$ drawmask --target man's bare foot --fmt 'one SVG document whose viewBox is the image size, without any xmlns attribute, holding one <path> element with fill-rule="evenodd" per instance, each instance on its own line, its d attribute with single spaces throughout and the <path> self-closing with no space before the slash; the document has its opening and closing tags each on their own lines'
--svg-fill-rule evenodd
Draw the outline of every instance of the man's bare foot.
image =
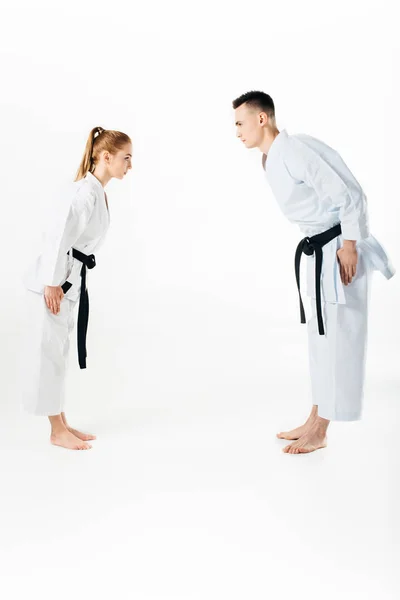
<svg viewBox="0 0 400 600">
<path fill-rule="evenodd" d="M 318 412 L 317 406 L 313 406 L 311 413 L 305 424 L 299 427 L 289 431 L 277 433 L 277 437 L 280 439 L 291 440 L 297 440 L 307 433 L 308 431 L 315 422 L 318 416 Z"/>
<path fill-rule="evenodd" d="M 84 441 L 78 438 L 66 428 L 64 429 L 60 429 L 51 433 L 50 440 L 52 444 L 63 447 L 69 449 L 80 450 L 84 450 L 92 448 L 92 446 Z"/>
<path fill-rule="evenodd" d="M 96 436 L 91 434 L 84 433 L 69 426 L 69 425 L 66 418 L 65 413 L 61 413 L 62 420 L 66 428 L 75 436 L 79 439 L 83 441 L 88 441 L 97 439 L 96 438 Z"/>
<path fill-rule="evenodd" d="M 291 440 L 297 440 L 307 433 L 307 432 L 311 426 L 311 422 L 310 424 L 305 424 L 292 430 L 285 432 L 281 432 L 277 434 L 278 439 Z"/>
<path fill-rule="evenodd" d="M 287 446 L 283 450 L 283 452 L 291 454 L 309 453 L 319 449 L 325 448 L 327 445 L 327 438 L 326 434 L 328 421 L 326 421 L 326 424 L 321 424 L 318 419 L 302 437 Z"/>
</svg>

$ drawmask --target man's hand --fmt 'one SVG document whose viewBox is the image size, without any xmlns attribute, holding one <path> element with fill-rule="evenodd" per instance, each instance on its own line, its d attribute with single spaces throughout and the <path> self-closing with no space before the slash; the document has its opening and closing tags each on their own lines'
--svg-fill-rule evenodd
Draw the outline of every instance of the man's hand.
<svg viewBox="0 0 400 600">
<path fill-rule="evenodd" d="M 64 293 L 61 286 L 45 286 L 44 292 L 44 296 L 47 306 L 51 312 L 55 315 L 59 313 L 60 309 L 60 305 L 61 301 L 64 296 Z"/>
<path fill-rule="evenodd" d="M 356 269 L 358 260 L 358 254 L 356 248 L 356 241 L 348 240 L 344 240 L 342 248 L 338 250 L 337 255 L 339 261 L 340 267 L 340 271 L 342 282 L 347 286 L 352 280 L 356 273 Z"/>
</svg>

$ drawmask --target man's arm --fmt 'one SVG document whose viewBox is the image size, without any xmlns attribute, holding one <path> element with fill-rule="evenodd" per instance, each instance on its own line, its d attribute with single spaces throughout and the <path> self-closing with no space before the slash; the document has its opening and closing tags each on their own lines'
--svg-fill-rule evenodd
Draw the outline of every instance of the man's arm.
<svg viewBox="0 0 400 600">
<path fill-rule="evenodd" d="M 319 198 L 328 202 L 339 209 L 340 220 L 344 239 L 358 241 L 369 236 L 366 214 L 365 197 L 362 189 L 356 181 L 346 181 L 314 150 L 299 140 L 291 138 L 284 159 L 289 172 L 295 179 L 302 181 L 314 190 Z"/>
<path fill-rule="evenodd" d="M 285 155 L 285 162 L 289 172 L 293 178 L 303 182 L 315 191 L 320 200 L 326 200 L 332 205 L 338 208 L 340 221 L 344 240 L 343 246 L 338 252 L 342 282 L 346 285 L 351 282 L 356 272 L 357 258 L 356 242 L 368 236 L 368 231 L 364 193 L 357 182 L 347 182 L 316 152 L 305 144 L 298 140 L 291 139 L 288 151 Z"/>
</svg>

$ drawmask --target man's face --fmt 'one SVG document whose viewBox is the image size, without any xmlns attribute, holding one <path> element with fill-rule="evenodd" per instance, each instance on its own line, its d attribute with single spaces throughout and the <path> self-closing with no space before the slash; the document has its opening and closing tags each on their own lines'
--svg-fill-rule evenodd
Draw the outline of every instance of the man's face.
<svg viewBox="0 0 400 600">
<path fill-rule="evenodd" d="M 265 120 L 266 115 L 258 110 L 250 107 L 245 103 L 235 110 L 235 115 L 236 135 L 247 148 L 253 148 L 258 147 L 261 145 L 263 138 L 263 123 Z"/>
</svg>

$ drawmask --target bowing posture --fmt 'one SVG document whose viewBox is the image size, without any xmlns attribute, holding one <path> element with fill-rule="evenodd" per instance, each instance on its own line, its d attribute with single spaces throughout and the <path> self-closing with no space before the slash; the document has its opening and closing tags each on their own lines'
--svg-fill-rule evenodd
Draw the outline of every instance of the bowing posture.
<svg viewBox="0 0 400 600">
<path fill-rule="evenodd" d="M 65 415 L 65 380 L 70 338 L 75 319 L 75 306 L 79 304 L 77 331 L 78 343 L 78 356 L 80 368 L 86 368 L 86 336 L 89 314 L 89 300 L 87 287 L 88 271 L 96 266 L 95 255 L 104 241 L 110 222 L 108 202 L 104 187 L 113 178 L 122 179 L 131 168 L 132 146 L 130 138 L 125 133 L 96 127 L 90 133 L 76 179 L 63 193 L 54 207 L 54 214 L 45 235 L 42 252 L 25 274 L 29 318 L 25 348 L 26 358 L 23 376 L 23 407 L 34 415 L 48 416 L 51 426 L 51 443 L 70 449 L 89 449 L 95 436 L 82 433 L 70 427 Z"/>
<path fill-rule="evenodd" d="M 262 92 L 248 92 L 233 101 L 238 139 L 248 148 L 259 148 L 262 152 L 262 166 L 273 193 L 284 215 L 299 227 L 305 237 L 300 241 L 295 256 L 295 273 L 299 296 L 301 323 L 306 322 L 300 287 L 300 262 L 303 254 L 307 254 L 307 294 L 311 297 L 312 311 L 308 324 L 309 356 L 313 404 L 310 416 L 305 424 L 291 431 L 278 434 L 279 438 L 294 441 L 283 450 L 292 454 L 310 452 L 326 446 L 326 433 L 330 421 L 349 421 L 361 419 L 367 332 L 368 300 L 370 275 L 373 270 L 379 270 L 388 280 L 395 272 L 382 246 L 369 232 L 366 198 L 361 187 L 337 152 L 324 143 L 307 135 L 289 135 L 285 130 L 279 131 L 276 126 L 274 102 L 270 96 Z"/>
</svg>

